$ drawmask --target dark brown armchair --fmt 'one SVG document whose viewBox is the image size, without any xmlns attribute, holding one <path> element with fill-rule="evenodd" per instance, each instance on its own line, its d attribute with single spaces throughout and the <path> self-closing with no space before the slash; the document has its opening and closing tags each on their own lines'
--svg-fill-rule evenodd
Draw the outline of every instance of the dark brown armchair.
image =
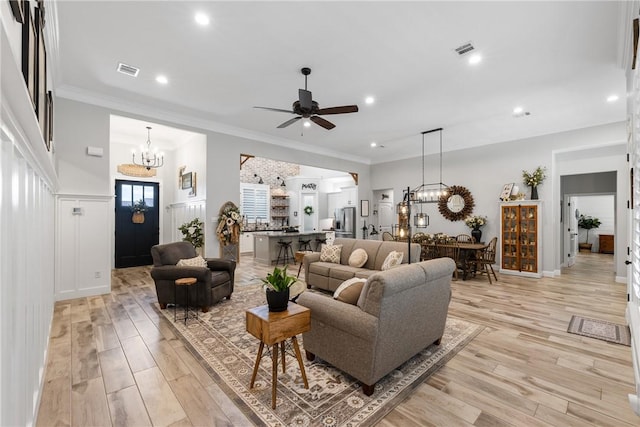
<svg viewBox="0 0 640 427">
<path fill-rule="evenodd" d="M 197 256 L 195 249 L 190 242 L 181 241 L 167 244 L 152 246 L 151 253 L 154 262 L 151 272 L 151 276 L 154 280 L 159 304 L 162 309 L 166 308 L 167 304 L 173 304 L 175 293 L 175 280 L 180 278 L 191 277 L 197 278 L 196 291 L 190 293 L 189 305 L 200 307 L 203 312 L 207 312 L 211 306 L 226 297 L 230 299 L 234 289 L 234 276 L 236 265 L 235 261 L 213 258 L 206 259 L 207 267 L 176 266 L 179 260 L 193 258 Z M 178 301 L 182 301 L 184 297 L 178 294 Z"/>
</svg>

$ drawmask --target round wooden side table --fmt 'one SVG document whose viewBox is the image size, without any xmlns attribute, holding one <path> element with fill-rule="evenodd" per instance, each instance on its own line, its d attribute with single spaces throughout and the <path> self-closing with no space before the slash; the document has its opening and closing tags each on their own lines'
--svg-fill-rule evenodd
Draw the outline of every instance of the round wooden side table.
<svg viewBox="0 0 640 427">
<path fill-rule="evenodd" d="M 186 325 L 187 320 L 189 317 L 189 311 L 190 291 L 191 287 L 197 283 L 197 279 L 192 277 L 186 278 L 175 279 L 174 294 L 174 322 L 178 321 L 177 316 L 177 291 L 178 287 L 186 287 L 185 294 L 185 313 L 184 318 L 179 320 L 184 320 Z M 197 320 L 198 316 L 197 310 L 195 310 L 195 317 Z"/>
</svg>

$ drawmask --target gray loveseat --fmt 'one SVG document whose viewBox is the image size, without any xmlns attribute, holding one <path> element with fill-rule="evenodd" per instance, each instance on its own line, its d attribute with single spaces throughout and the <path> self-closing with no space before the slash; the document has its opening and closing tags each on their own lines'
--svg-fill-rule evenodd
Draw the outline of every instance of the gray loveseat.
<svg viewBox="0 0 640 427">
<path fill-rule="evenodd" d="M 333 292 L 337 289 L 340 284 L 346 280 L 354 277 L 367 278 L 380 270 L 387 255 L 392 251 L 404 252 L 402 264 L 408 264 L 408 242 L 398 242 L 341 238 L 336 238 L 333 245 L 342 245 L 340 264 L 320 261 L 320 252 L 309 253 L 304 256 L 303 262 L 307 287 L 315 287 Z M 364 249 L 368 255 L 367 261 L 363 267 L 351 267 L 348 261 L 352 252 L 359 248 Z M 411 247 L 411 263 L 419 262 L 421 249 L 420 244 L 414 243 Z"/>
<path fill-rule="evenodd" d="M 449 258 L 442 258 L 401 266 L 370 275 L 362 290 L 357 305 L 348 304 L 317 292 L 303 292 L 296 302 L 311 309 L 311 330 L 303 334 L 303 344 L 309 360 L 313 360 L 317 356 L 362 382 L 364 394 L 372 395 L 376 382 L 426 347 L 434 343 L 439 346 L 445 326 L 451 293 L 450 285 L 455 263 Z"/>
</svg>

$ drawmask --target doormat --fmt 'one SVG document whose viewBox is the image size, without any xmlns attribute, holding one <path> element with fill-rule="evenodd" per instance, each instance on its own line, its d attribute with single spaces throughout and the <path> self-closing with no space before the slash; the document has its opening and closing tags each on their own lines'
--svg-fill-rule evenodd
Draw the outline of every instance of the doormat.
<svg viewBox="0 0 640 427">
<path fill-rule="evenodd" d="M 628 326 L 595 319 L 573 315 L 569 325 L 567 332 L 579 335 L 585 336 L 623 345 L 630 346 L 630 330 Z"/>
</svg>

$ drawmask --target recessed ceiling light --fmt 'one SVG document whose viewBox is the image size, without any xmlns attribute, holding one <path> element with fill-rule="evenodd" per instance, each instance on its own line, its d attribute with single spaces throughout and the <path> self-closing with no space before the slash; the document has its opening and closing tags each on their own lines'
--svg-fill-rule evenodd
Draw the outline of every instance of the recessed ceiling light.
<svg viewBox="0 0 640 427">
<path fill-rule="evenodd" d="M 469 55 L 468 63 L 471 65 L 475 65 L 481 62 L 482 61 L 482 57 L 479 53 L 475 53 L 470 56 Z"/>
<path fill-rule="evenodd" d="M 367 96 L 365 99 L 365 103 L 369 105 L 373 104 L 375 102 L 375 98 L 372 96 Z"/>
<path fill-rule="evenodd" d="M 524 110 L 523 107 L 515 107 L 513 110 L 513 114 L 516 115 L 520 115 L 522 114 Z"/>
<path fill-rule="evenodd" d="M 304 121 L 304 124 L 303 122 L 304 127 L 310 127 L 311 125 L 312 124 L 308 121 Z"/>
<path fill-rule="evenodd" d="M 166 76 L 162 75 L 158 75 L 156 78 L 156 81 L 161 84 L 167 84 L 168 82 L 168 80 Z"/>
<path fill-rule="evenodd" d="M 210 21 L 210 19 L 206 14 L 199 12 L 195 14 L 195 22 L 202 26 L 206 26 L 209 25 Z"/>
<path fill-rule="evenodd" d="M 607 102 L 612 103 L 618 100 L 619 98 L 619 96 L 615 94 L 611 94 L 613 95 L 608 96 L 606 100 Z"/>
<path fill-rule="evenodd" d="M 375 142 L 371 142 L 370 145 L 372 147 L 376 147 L 377 145 L 377 143 Z"/>
</svg>

